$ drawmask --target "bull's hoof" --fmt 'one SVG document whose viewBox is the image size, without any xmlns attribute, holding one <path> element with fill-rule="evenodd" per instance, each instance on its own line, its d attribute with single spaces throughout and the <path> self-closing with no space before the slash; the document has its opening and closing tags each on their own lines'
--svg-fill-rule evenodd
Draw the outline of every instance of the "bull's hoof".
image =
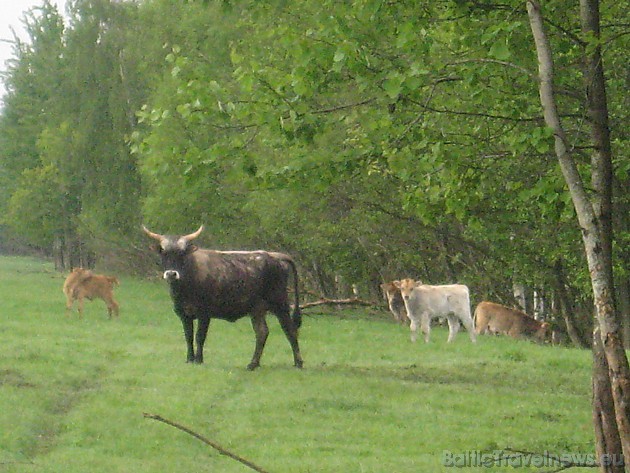
<svg viewBox="0 0 630 473">
<path fill-rule="evenodd" d="M 259 367 L 261 366 L 259 365 L 261 364 L 252 362 L 253 363 L 248 364 L 247 366 L 247 370 L 249 371 L 253 371 Z"/>
<path fill-rule="evenodd" d="M 303 361 L 301 360 L 294 362 L 294 366 L 299 369 L 302 369 L 303 367 Z"/>
</svg>

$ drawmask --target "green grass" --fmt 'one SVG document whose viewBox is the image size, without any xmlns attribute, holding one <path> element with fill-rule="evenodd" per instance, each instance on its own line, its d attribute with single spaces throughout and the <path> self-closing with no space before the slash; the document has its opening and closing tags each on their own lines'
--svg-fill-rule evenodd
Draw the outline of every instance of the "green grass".
<svg viewBox="0 0 630 473">
<path fill-rule="evenodd" d="M 410 343 L 408 331 L 390 322 L 386 313 L 378 318 L 361 310 L 346 312 L 344 318 L 310 312 L 305 316 L 300 340 L 306 368 L 293 369 L 289 345 L 273 317 L 269 317 L 271 333 L 259 371 L 245 371 L 253 350 L 253 332 L 247 319 L 233 324 L 214 320 L 206 345 L 206 365 L 198 366 L 185 364 L 185 345 L 179 320 L 173 313 L 165 283 L 123 278 L 115 294 L 121 306 L 120 320 L 108 320 L 103 301 L 87 302 L 83 320 L 64 314 L 63 275 L 54 272 L 49 264 L 35 259 L 4 257 L 0 259 L 0 472 L 73 472 L 242 472 L 251 470 L 176 429 L 143 417 L 145 411 L 181 423 L 272 472 L 399 472 L 482 471 L 478 468 L 447 468 L 442 465 L 443 452 L 489 451 L 508 448 L 537 452 L 588 453 L 594 450 L 590 408 L 590 352 L 484 336 L 473 346 L 463 331 L 452 344 L 446 344 L 447 331 L 435 328 L 430 345 Z M 521 468 L 517 471 L 545 471 L 533 468 Z M 499 466 L 488 471 L 507 471 Z"/>
</svg>

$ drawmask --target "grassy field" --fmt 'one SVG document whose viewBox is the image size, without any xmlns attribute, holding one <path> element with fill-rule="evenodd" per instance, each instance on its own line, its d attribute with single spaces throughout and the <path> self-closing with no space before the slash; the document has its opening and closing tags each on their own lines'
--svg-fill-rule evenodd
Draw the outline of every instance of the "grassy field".
<svg viewBox="0 0 630 473">
<path fill-rule="evenodd" d="M 145 418 L 142 413 L 156 414 L 184 425 L 272 472 L 396 472 L 485 471 L 479 468 L 450 468 L 442 464 L 449 453 L 486 452 L 508 448 L 533 452 L 588 453 L 593 450 L 590 404 L 590 352 L 484 336 L 473 346 L 463 331 L 452 344 L 446 345 L 446 330 L 435 329 L 430 345 L 410 343 L 407 330 L 362 309 L 339 316 L 311 312 L 305 317 L 300 339 L 306 368 L 293 369 L 289 345 L 273 317 L 269 317 L 271 333 L 259 371 L 245 371 L 253 349 L 253 332 L 247 319 L 233 324 L 214 320 L 206 345 L 206 365 L 187 365 L 181 324 L 172 311 L 165 283 L 123 278 L 116 294 L 121 306 L 121 319 L 109 320 L 102 300 L 86 304 L 84 320 L 64 315 L 63 278 L 46 262 L 24 258 L 0 257 L 0 472 L 72 473 L 77 472 L 243 472 L 251 470 L 170 426 Z M 506 471 L 510 468 L 497 465 L 487 471 Z M 549 471 L 545 468 L 518 468 L 522 471 Z"/>
</svg>

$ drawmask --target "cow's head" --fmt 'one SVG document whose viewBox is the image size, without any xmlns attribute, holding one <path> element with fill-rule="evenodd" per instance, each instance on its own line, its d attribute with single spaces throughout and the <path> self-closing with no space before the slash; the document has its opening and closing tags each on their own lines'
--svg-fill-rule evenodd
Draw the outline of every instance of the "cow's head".
<svg viewBox="0 0 630 473">
<path fill-rule="evenodd" d="M 396 280 L 391 282 L 387 282 L 380 285 L 384 297 L 390 304 L 396 299 L 400 300 L 401 296 L 400 290 L 396 285 Z"/>
<path fill-rule="evenodd" d="M 547 330 L 549 329 L 550 325 L 549 323 L 545 322 L 543 322 L 540 326 L 539 328 L 534 335 L 534 336 L 538 341 L 542 343 L 546 341 L 547 335 Z"/>
<path fill-rule="evenodd" d="M 144 232 L 151 238 L 157 241 L 158 245 L 152 245 L 152 248 L 160 254 L 164 271 L 163 276 L 169 282 L 181 279 L 186 257 L 192 252 L 196 250 L 196 246 L 190 243 L 191 241 L 199 236 L 203 230 L 203 225 L 195 232 L 187 235 L 177 236 L 162 235 L 152 232 L 143 226 Z"/>
<path fill-rule="evenodd" d="M 403 279 L 399 281 L 393 281 L 394 285 L 399 289 L 402 296 L 404 300 L 409 300 L 409 299 L 414 288 L 422 282 L 416 281 L 412 279 L 406 278 L 408 279 Z"/>
</svg>

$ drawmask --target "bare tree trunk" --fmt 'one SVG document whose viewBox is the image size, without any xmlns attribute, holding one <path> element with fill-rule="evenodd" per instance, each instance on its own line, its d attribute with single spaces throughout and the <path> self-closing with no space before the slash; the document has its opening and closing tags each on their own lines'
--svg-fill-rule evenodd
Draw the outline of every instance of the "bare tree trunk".
<svg viewBox="0 0 630 473">
<path fill-rule="evenodd" d="M 63 250 L 63 240 L 60 236 L 56 236 L 53 243 L 53 254 L 55 270 L 60 271 L 64 271 L 67 269 L 65 264 Z"/>
<path fill-rule="evenodd" d="M 531 288 L 530 288 L 525 285 L 520 283 L 514 282 L 513 285 L 513 291 L 514 297 L 518 303 L 522 311 L 528 314 L 533 314 L 533 307 L 532 301 L 533 301 Z"/>
<path fill-rule="evenodd" d="M 623 340 L 625 349 L 630 351 L 630 275 L 630 245 L 619 244 L 618 249 L 618 261 L 625 265 L 623 274 L 620 278 L 616 280 L 616 300 L 624 335 Z M 616 207 L 622 211 L 614 213 L 616 227 L 620 232 L 624 232 L 630 234 L 630 215 L 626 210 L 630 204 L 630 196 L 627 191 L 630 187 L 630 179 L 615 182 L 615 194 L 619 197 L 615 203 Z M 630 72 L 628 75 L 628 84 L 630 87 Z M 630 95 L 628 101 L 630 104 Z"/>
<path fill-rule="evenodd" d="M 598 42 L 593 45 L 586 44 L 585 53 L 584 77 L 587 102 L 587 107 L 591 129 L 591 138 L 594 145 L 594 151 L 591 158 L 591 180 L 594 193 L 591 199 L 595 221 L 599 230 L 599 243 L 602 252 L 596 267 L 603 273 L 601 277 L 608 300 L 601 298 L 594 299 L 601 308 L 597 310 L 601 330 L 610 329 L 610 333 L 602 332 L 603 349 L 608 363 L 617 421 L 624 457 L 630 461 L 630 371 L 627 358 L 623 345 L 623 333 L 616 307 L 613 267 L 613 167 L 608 115 L 606 88 L 600 39 L 600 27 L 599 0 L 580 0 L 580 15 L 584 37 Z"/>
<path fill-rule="evenodd" d="M 623 343 L 626 350 L 630 350 L 630 279 L 626 277 L 620 282 L 617 295 L 623 328 Z"/>
<path fill-rule="evenodd" d="M 596 442 L 596 450 L 597 458 L 602 458 L 611 452 L 622 452 L 621 441 L 615 420 L 614 403 L 608 372 L 609 370 L 599 329 L 597 327 L 593 333 L 593 339 L 592 410 L 593 420 Z M 624 473 L 624 466 L 613 461 L 611 465 L 602 466 L 602 471 L 609 473 Z M 611 426 L 610 422 L 615 422 Z"/>
<path fill-rule="evenodd" d="M 575 208 L 582 235 L 589 268 L 598 323 L 599 335 L 603 344 L 603 353 L 608 366 L 608 373 L 603 373 L 604 367 L 599 364 L 593 364 L 601 384 L 593 384 L 598 388 L 593 394 L 594 415 L 604 420 L 594 427 L 611 430 L 596 433 L 598 451 L 620 457 L 623 452 L 625 458 L 630 458 L 630 366 L 622 344 L 619 324 L 615 314 L 613 274 L 608 269 L 612 264 L 612 252 L 608 253 L 606 247 L 612 231 L 607 224 L 602 225 L 597 216 L 606 210 L 601 192 L 595 205 L 590 201 L 575 162 L 569 152 L 568 142 L 558 114 L 553 88 L 553 64 L 550 46 L 544 30 L 541 9 L 538 0 L 525 0 L 538 56 L 539 72 L 539 91 L 545 122 L 555 133 L 555 151 Z M 607 158 L 600 152 L 593 160 L 593 179 L 602 186 L 612 186 L 612 180 L 606 182 L 606 164 L 601 162 Z M 613 418 L 602 407 L 606 402 L 604 395 L 606 377 L 610 385 L 615 414 Z M 615 446 L 599 444 L 600 439 L 611 437 L 616 430 L 620 439 L 621 451 L 610 451 Z M 598 11 L 598 0 L 582 0 L 586 3 L 582 10 Z M 599 344 L 594 343 L 596 357 Z"/>
<path fill-rule="evenodd" d="M 593 329 L 592 324 L 586 334 L 582 324 L 577 323 L 577 311 L 574 302 L 568 293 L 566 279 L 561 261 L 557 260 L 554 267 L 556 278 L 556 292 L 561 304 L 561 312 L 566 325 L 567 333 L 572 342 L 576 347 L 587 348 L 591 346 Z M 589 339 L 588 334 L 592 335 Z"/>
</svg>

